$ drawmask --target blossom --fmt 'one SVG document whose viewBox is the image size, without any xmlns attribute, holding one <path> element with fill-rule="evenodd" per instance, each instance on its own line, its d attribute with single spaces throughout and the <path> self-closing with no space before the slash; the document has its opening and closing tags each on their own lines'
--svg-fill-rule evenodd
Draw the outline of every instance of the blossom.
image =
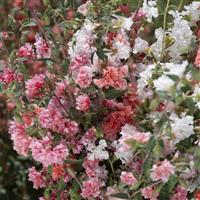
<svg viewBox="0 0 200 200">
<path fill-rule="evenodd" d="M 188 200 L 187 195 L 187 189 L 183 187 L 179 186 L 177 186 L 176 191 L 176 193 L 169 199 L 172 200 Z"/>
<path fill-rule="evenodd" d="M 174 20 L 174 25 L 169 31 L 169 36 L 170 36 L 175 39 L 175 42 L 168 48 L 170 52 L 169 53 L 173 61 L 178 62 L 180 59 L 181 61 L 181 56 L 183 53 L 187 53 L 189 52 L 192 40 L 195 38 L 191 29 L 188 22 L 180 17 L 176 17 Z"/>
<path fill-rule="evenodd" d="M 107 145 L 106 141 L 102 139 L 102 140 L 99 141 L 99 145 L 98 146 L 94 145 L 96 144 L 90 143 L 87 145 L 87 149 L 89 153 L 88 154 L 88 159 L 91 160 L 96 160 L 94 159 L 101 160 L 107 160 L 109 157 L 109 155 L 106 149 Z"/>
<path fill-rule="evenodd" d="M 40 96 L 40 91 L 43 87 L 45 82 L 45 75 L 43 74 L 36 74 L 35 76 L 25 82 L 26 92 L 27 97 L 30 99 L 37 97 L 39 94 Z"/>
<path fill-rule="evenodd" d="M 183 112 L 180 118 L 174 113 L 172 113 L 170 117 L 171 123 L 170 123 L 172 130 L 172 131 L 174 138 L 173 140 L 174 144 L 178 143 L 183 140 L 190 137 L 190 136 L 194 134 L 193 125 L 193 116 L 187 115 L 184 113 Z"/>
<path fill-rule="evenodd" d="M 157 79 L 153 81 L 155 89 L 157 90 L 155 91 L 169 91 L 172 86 L 174 85 L 174 81 L 172 79 L 165 75 L 163 75 Z"/>
<path fill-rule="evenodd" d="M 40 113 L 39 114 L 39 121 L 42 127 L 48 129 L 50 129 L 56 132 L 60 133 L 64 135 L 68 135 L 69 137 L 77 133 L 78 131 L 78 124 L 74 121 L 73 121 L 68 118 L 64 117 L 62 111 L 63 108 L 57 107 L 56 106 L 56 105 L 60 105 L 57 100 L 53 99 L 51 99 L 50 104 L 49 102 L 48 108 L 44 109 L 46 108 L 41 109 Z"/>
<path fill-rule="evenodd" d="M 18 51 L 18 55 L 19 57 L 23 57 L 31 59 L 35 58 L 35 54 L 32 44 L 28 43 L 25 43 L 23 46 L 22 45 Z"/>
<path fill-rule="evenodd" d="M 30 146 L 33 158 L 37 161 L 43 164 L 44 167 L 48 167 L 49 165 L 56 164 L 62 164 L 64 160 L 68 155 L 68 150 L 66 146 L 61 143 L 56 145 L 57 146 L 53 146 L 52 140 L 50 136 L 46 136 L 41 140 L 34 138 L 31 143 Z"/>
<path fill-rule="evenodd" d="M 84 67 L 80 67 L 82 68 L 80 69 L 76 78 L 75 81 L 81 88 L 85 88 L 89 87 L 92 82 L 92 79 L 93 73 L 89 67 L 85 66 Z"/>
<path fill-rule="evenodd" d="M 128 68 L 127 66 L 123 66 L 118 69 L 114 67 L 107 67 L 103 72 L 103 77 L 100 79 L 94 79 L 94 83 L 100 88 L 109 88 L 111 86 L 115 88 L 115 89 L 122 90 L 126 89 L 127 85 L 127 81 L 124 78 L 127 76 L 128 72 Z"/>
<path fill-rule="evenodd" d="M 20 154 L 24 156 L 27 156 L 29 151 L 29 147 L 31 142 L 31 138 L 26 134 L 25 127 L 24 125 L 15 121 L 11 121 L 9 127 L 9 134 L 11 135 L 11 139 L 14 143 L 14 150 L 16 150 L 18 154 Z"/>
<path fill-rule="evenodd" d="M 102 186 L 102 182 L 99 180 L 95 178 L 93 179 L 89 179 L 88 181 L 84 181 L 83 183 L 83 187 L 81 192 L 81 196 L 84 198 L 90 199 L 91 198 L 97 198 L 99 196 L 100 192 L 100 187 Z"/>
<path fill-rule="evenodd" d="M 131 121 L 132 111 L 130 106 L 123 106 L 122 108 L 117 111 L 115 111 L 111 113 L 105 118 L 103 123 L 102 126 L 103 131 L 106 139 L 112 140 L 116 138 L 116 133 L 120 131 L 122 125 L 123 126 L 126 122 Z"/>
<path fill-rule="evenodd" d="M 1 81 L 7 85 L 8 85 L 14 81 L 15 80 L 17 80 L 17 77 L 13 70 L 12 70 L 9 68 L 4 68 L 3 72 L 1 73 L 0 74 L 0 81 Z"/>
<path fill-rule="evenodd" d="M 158 11 L 157 4 L 157 0 L 149 0 L 151 1 L 144 0 L 143 3 L 143 5 L 142 9 L 146 16 L 148 22 L 152 22 L 152 18 L 157 18 L 159 14 Z"/>
<path fill-rule="evenodd" d="M 52 170 L 52 179 L 55 181 L 59 180 L 64 174 L 64 170 L 63 165 L 61 165 L 55 164 L 57 165 L 53 165 Z"/>
<path fill-rule="evenodd" d="M 165 72 L 166 75 L 174 75 L 180 78 L 182 77 L 185 71 L 188 64 L 188 61 L 183 61 L 181 64 L 167 63 L 164 64 L 164 68 L 168 70 L 168 71 Z"/>
<path fill-rule="evenodd" d="M 83 15 L 86 16 L 90 7 L 92 4 L 90 0 L 86 1 L 86 3 L 79 6 L 77 11 Z"/>
<path fill-rule="evenodd" d="M 150 186 L 143 188 L 141 191 L 142 195 L 145 199 L 156 200 L 157 200 L 158 195 L 159 197 L 159 192 L 155 190 L 155 188 L 151 186 Z"/>
<path fill-rule="evenodd" d="M 28 176 L 30 181 L 34 182 L 33 183 L 33 188 L 37 189 L 42 188 L 46 186 L 46 179 L 44 175 L 41 174 L 43 173 L 36 171 L 35 167 L 31 167 L 33 168 L 29 168 L 28 172 L 29 172 Z"/>
<path fill-rule="evenodd" d="M 148 49 L 148 42 L 144 40 L 139 37 L 138 36 L 135 40 L 134 48 L 133 49 L 133 53 L 137 53 L 146 52 L 144 51 Z"/>
<path fill-rule="evenodd" d="M 89 96 L 85 94 L 81 95 L 79 95 L 76 99 L 76 108 L 81 111 L 84 111 L 85 112 L 89 110 L 90 104 L 91 103 L 90 100 Z"/>
<path fill-rule="evenodd" d="M 50 58 L 51 56 L 51 48 L 49 47 L 49 43 L 42 38 L 39 34 L 36 34 L 35 38 L 36 42 L 35 41 L 34 45 L 36 49 L 36 52 L 37 58 Z"/>
<path fill-rule="evenodd" d="M 149 132 L 145 133 L 146 132 L 141 132 L 137 131 L 135 127 L 131 125 L 127 124 L 124 124 L 126 125 L 122 127 L 120 134 L 121 134 L 121 139 L 120 137 L 119 142 L 121 146 L 121 151 L 127 151 L 131 149 L 131 147 L 128 143 L 128 141 L 135 141 L 139 143 L 144 144 L 148 142 L 151 136 L 151 134 Z"/>
<path fill-rule="evenodd" d="M 200 67 L 200 48 L 199 46 L 195 60 L 195 64 L 199 69 Z"/>
<path fill-rule="evenodd" d="M 128 172 L 122 171 L 120 177 L 121 181 L 124 183 L 128 185 L 135 185 L 137 182 L 136 178 L 134 177 L 132 173 Z"/>
<path fill-rule="evenodd" d="M 151 168 L 151 172 L 150 176 L 153 181 L 157 181 L 160 180 L 164 182 L 164 183 L 168 181 L 170 176 L 174 174 L 175 172 L 175 168 L 169 161 L 165 159 L 166 160 L 162 161 L 159 165 L 155 165 L 154 163 L 152 170 Z"/>
<path fill-rule="evenodd" d="M 200 86 L 199 85 L 195 85 L 193 94 L 192 97 L 193 95 L 193 99 L 196 103 L 196 105 L 200 110 Z"/>
</svg>

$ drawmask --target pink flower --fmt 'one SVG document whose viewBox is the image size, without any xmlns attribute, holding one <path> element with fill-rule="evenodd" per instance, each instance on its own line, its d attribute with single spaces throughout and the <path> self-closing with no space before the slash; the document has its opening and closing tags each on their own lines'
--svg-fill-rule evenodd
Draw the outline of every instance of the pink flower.
<svg viewBox="0 0 200 200">
<path fill-rule="evenodd" d="M 60 134 L 66 135 L 69 137 L 74 136 L 78 131 L 78 125 L 76 122 L 69 119 L 63 116 L 63 109 L 64 109 L 55 98 L 52 98 L 47 108 L 43 108 L 39 114 L 39 120 L 42 127 L 45 128 L 53 130 L 55 132 L 62 133 Z"/>
<path fill-rule="evenodd" d="M 99 160 L 91 160 L 85 159 L 83 163 L 83 166 L 85 170 L 88 177 L 92 178 L 96 177 L 96 173 L 95 169 L 97 168 L 99 164 Z"/>
<path fill-rule="evenodd" d="M 105 133 L 105 138 L 111 140 L 116 138 L 116 133 L 120 131 L 122 125 L 123 125 L 130 120 L 131 120 L 132 112 L 131 107 L 129 106 L 123 106 L 123 109 L 122 109 L 118 111 L 113 112 L 106 117 L 102 125 L 103 132 Z"/>
<path fill-rule="evenodd" d="M 81 144 L 85 146 L 87 146 L 89 142 L 90 142 L 90 143 L 95 141 L 96 139 L 95 133 L 96 129 L 93 127 L 89 129 L 88 129 L 86 133 L 84 134 L 86 135 L 83 135 L 80 141 Z"/>
<path fill-rule="evenodd" d="M 188 200 L 187 195 L 187 189 L 183 187 L 179 186 L 176 188 L 176 193 L 169 199 L 172 200 Z"/>
<path fill-rule="evenodd" d="M 136 178 L 135 178 L 131 172 L 127 172 L 123 171 L 122 170 L 120 178 L 122 182 L 128 185 L 135 185 L 137 182 Z"/>
<path fill-rule="evenodd" d="M 152 180 L 155 181 L 162 180 L 164 183 L 168 181 L 169 177 L 175 173 L 175 168 L 169 161 L 165 159 L 166 160 L 162 161 L 160 165 L 158 166 L 154 164 L 152 170 L 151 175 L 150 175 Z"/>
<path fill-rule="evenodd" d="M 199 68 L 200 68 L 200 46 L 199 49 L 198 49 L 195 61 L 195 65 Z"/>
<path fill-rule="evenodd" d="M 131 146 L 127 143 L 130 141 L 135 141 L 139 143 L 144 144 L 148 142 L 151 136 L 151 133 L 147 132 L 141 132 L 137 131 L 137 130 L 134 126 L 127 124 L 123 127 L 122 126 L 121 133 L 120 133 L 122 136 L 119 140 L 120 145 L 121 143 L 121 147 L 122 151 L 127 151 L 131 149 Z"/>
<path fill-rule="evenodd" d="M 82 95 L 79 95 L 76 99 L 76 108 L 81 111 L 86 112 L 88 111 L 90 107 L 90 102 L 91 104 L 89 96 L 85 94 Z"/>
<path fill-rule="evenodd" d="M 34 59 L 35 57 L 34 49 L 33 48 L 32 44 L 28 43 L 24 43 L 26 44 L 21 47 L 20 48 L 18 51 L 18 55 L 19 57 L 23 57 L 31 59 Z"/>
<path fill-rule="evenodd" d="M 45 185 L 45 178 L 42 174 L 41 172 L 36 171 L 35 167 L 29 168 L 29 173 L 28 177 L 29 175 L 29 180 L 33 182 L 33 188 L 37 189 L 45 187 L 46 183 Z"/>
<path fill-rule="evenodd" d="M 159 197 L 159 192 L 155 190 L 155 188 L 151 186 L 150 186 L 143 188 L 141 191 L 142 195 L 145 199 L 156 200 L 157 200 L 158 195 Z"/>
<path fill-rule="evenodd" d="M 92 82 L 92 77 L 93 75 L 90 67 L 89 67 L 83 66 L 85 67 L 81 67 L 79 71 L 75 81 L 81 88 L 85 88 L 89 87 Z"/>
<path fill-rule="evenodd" d="M 115 88 L 116 89 L 121 90 L 125 90 L 127 86 L 127 82 L 124 78 L 128 75 L 128 67 L 126 66 L 124 66 L 119 68 L 115 67 L 107 67 L 103 72 L 103 77 L 100 79 L 94 79 L 94 83 L 100 88 L 109 88 L 110 86 Z"/>
<path fill-rule="evenodd" d="M 88 181 L 84 181 L 83 184 L 82 193 L 81 191 L 81 196 L 84 198 L 92 199 L 93 198 L 97 198 L 99 196 L 100 192 L 100 187 L 102 186 L 102 182 L 99 180 L 95 178 L 93 179 L 89 179 Z"/>
<path fill-rule="evenodd" d="M 12 70 L 8 68 L 4 68 L 4 69 L 3 73 L 0 73 L 0 81 L 4 82 L 7 86 L 8 85 L 13 82 L 16 78 L 15 74 Z"/>
<path fill-rule="evenodd" d="M 56 164 L 62 164 L 64 160 L 68 155 L 68 150 L 66 146 L 62 144 L 61 143 L 55 146 L 54 147 L 53 142 L 51 136 L 48 135 L 41 140 L 36 139 L 33 139 L 30 145 L 30 150 L 31 148 L 33 158 L 37 161 L 43 164 L 44 167 L 48 167 L 49 165 Z"/>
<path fill-rule="evenodd" d="M 51 56 L 51 48 L 49 46 L 48 42 L 46 41 L 41 37 L 40 36 L 39 34 L 36 34 L 35 38 L 36 42 L 33 44 L 35 45 L 37 58 L 50 58 Z"/>
<path fill-rule="evenodd" d="M 30 79 L 25 82 L 26 92 L 28 98 L 31 99 L 38 96 L 39 94 L 40 96 L 40 91 L 44 85 L 45 81 L 45 75 L 41 74 L 37 75 L 34 76 L 34 77 Z"/>
<path fill-rule="evenodd" d="M 18 154 L 25 155 L 26 157 L 29 151 L 29 147 L 31 140 L 31 138 L 26 134 L 24 125 L 19 123 L 15 121 L 12 121 L 10 124 L 9 128 L 9 132 L 11 136 L 11 139 L 14 143 L 14 150 L 16 150 Z"/>
</svg>

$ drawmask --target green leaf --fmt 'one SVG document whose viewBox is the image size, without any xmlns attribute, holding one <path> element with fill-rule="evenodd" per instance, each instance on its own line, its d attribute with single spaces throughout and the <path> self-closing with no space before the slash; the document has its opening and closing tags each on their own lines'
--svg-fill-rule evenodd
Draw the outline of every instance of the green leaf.
<svg viewBox="0 0 200 200">
<path fill-rule="evenodd" d="M 156 99 L 153 99 L 150 104 L 150 108 L 149 106 L 150 110 L 154 110 L 153 111 L 157 109 L 160 104 L 160 99 L 159 101 L 156 97 Z"/>
<path fill-rule="evenodd" d="M 164 149 L 163 141 L 161 140 L 156 140 L 156 143 L 153 149 L 153 153 L 154 153 L 156 159 L 160 159 L 158 158 L 162 157 L 163 147 Z"/>
<path fill-rule="evenodd" d="M 200 170 L 200 148 L 197 148 L 194 155 L 195 157 L 194 161 L 195 159 L 195 167 Z"/>
<path fill-rule="evenodd" d="M 115 193 L 117 194 L 112 194 L 109 196 L 123 199 L 129 199 L 128 195 L 125 193 Z"/>
<path fill-rule="evenodd" d="M 124 94 L 124 91 L 122 91 L 111 88 L 112 89 L 108 89 L 105 93 L 105 98 L 110 99 L 114 99 L 120 97 Z"/>
<path fill-rule="evenodd" d="M 169 200 L 170 198 L 171 193 L 174 188 L 176 185 L 178 181 L 177 177 L 174 175 L 175 176 L 171 176 L 169 180 L 166 184 L 164 184 L 160 192 L 159 200 Z"/>
</svg>

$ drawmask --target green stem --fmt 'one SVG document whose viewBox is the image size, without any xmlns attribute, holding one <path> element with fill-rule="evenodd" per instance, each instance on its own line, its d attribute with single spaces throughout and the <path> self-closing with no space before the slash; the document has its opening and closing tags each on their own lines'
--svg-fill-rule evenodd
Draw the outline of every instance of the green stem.
<svg viewBox="0 0 200 200">
<path fill-rule="evenodd" d="M 184 0 L 181 0 L 178 7 L 178 11 L 180 11 L 181 8 Z"/>
<path fill-rule="evenodd" d="M 113 175 L 114 179 L 114 182 L 116 182 L 116 179 L 114 169 L 112 163 L 110 159 L 108 159 L 110 164 Z"/>
<path fill-rule="evenodd" d="M 160 57 L 163 57 L 165 46 L 165 40 L 166 32 L 165 34 L 166 30 L 167 20 L 167 15 L 169 7 L 170 0 L 167 0 L 167 3 L 164 13 L 163 27 L 164 33 L 162 43 L 162 50 L 161 54 L 162 56 Z"/>
</svg>

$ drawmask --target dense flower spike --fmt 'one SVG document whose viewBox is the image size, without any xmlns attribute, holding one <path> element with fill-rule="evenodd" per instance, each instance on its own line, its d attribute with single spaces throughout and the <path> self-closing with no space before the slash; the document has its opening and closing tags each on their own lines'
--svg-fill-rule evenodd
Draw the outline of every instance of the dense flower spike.
<svg viewBox="0 0 200 200">
<path fill-rule="evenodd" d="M 31 1 L 26 4 L 28 8 L 15 17 L 16 23 L 16 43 L 7 48 L 8 43 L 14 38 L 12 31 L 1 31 L 0 44 L 2 54 L 11 54 L 7 60 L 0 60 L 0 91 L 6 96 L 9 107 L 13 112 L 8 114 L 13 118 L 9 125 L 9 131 L 14 148 L 19 154 L 33 158 L 35 167 L 29 168 L 29 180 L 33 182 L 33 187 L 44 191 L 44 196 L 40 200 L 70 199 L 79 200 L 103 200 L 138 199 L 161 200 L 188 200 L 198 195 L 199 179 L 199 152 L 200 138 L 199 133 L 200 117 L 199 113 L 200 105 L 200 55 L 199 42 L 200 2 L 194 1 L 188 5 L 183 1 L 137 0 L 133 1 L 109 0 L 82 0 L 57 2 L 53 1 Z M 23 6 L 23 1 L 14 1 L 15 13 Z M 62 9 L 55 6 L 62 5 Z"/>
</svg>

